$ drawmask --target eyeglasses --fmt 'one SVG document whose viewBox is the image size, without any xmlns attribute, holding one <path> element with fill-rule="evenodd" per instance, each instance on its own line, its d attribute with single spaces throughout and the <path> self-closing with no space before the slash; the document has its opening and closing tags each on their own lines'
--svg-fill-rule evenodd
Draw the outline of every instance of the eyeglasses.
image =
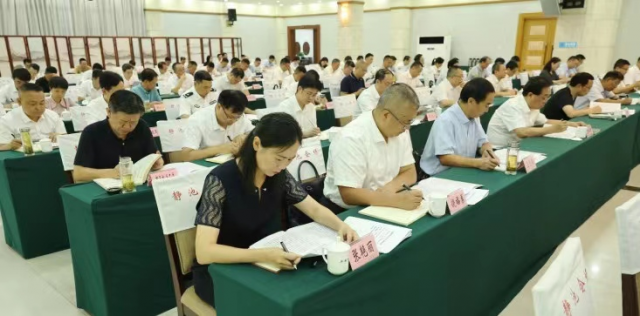
<svg viewBox="0 0 640 316">
<path fill-rule="evenodd" d="M 391 114 L 398 123 L 402 125 L 405 130 L 409 130 L 411 126 L 411 122 L 407 123 L 403 123 L 391 110 L 387 109 L 384 110 L 386 110 Z"/>
</svg>

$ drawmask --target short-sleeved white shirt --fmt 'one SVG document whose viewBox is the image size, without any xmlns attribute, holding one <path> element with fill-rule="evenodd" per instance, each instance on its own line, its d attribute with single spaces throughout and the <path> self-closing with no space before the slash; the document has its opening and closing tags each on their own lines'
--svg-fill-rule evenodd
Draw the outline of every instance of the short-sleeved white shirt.
<svg viewBox="0 0 640 316">
<path fill-rule="evenodd" d="M 18 98 L 19 94 L 13 83 L 12 83 L 0 88 L 0 104 L 7 104 L 16 103 Z"/>
<path fill-rule="evenodd" d="M 506 75 L 503 79 L 499 79 L 493 74 L 491 74 L 487 79 L 493 86 L 496 93 L 501 92 L 506 92 L 511 89 L 512 85 L 508 85 L 508 81 L 510 83 L 509 77 L 507 76 Z"/>
<path fill-rule="evenodd" d="M 293 82 L 295 82 L 295 78 L 294 80 L 293 75 L 289 75 L 285 77 L 284 77 L 282 81 L 282 85 L 280 85 L 284 88 L 287 87 Z"/>
<path fill-rule="evenodd" d="M 132 88 L 139 80 L 136 74 L 132 74 L 132 76 L 128 79 L 126 79 L 123 75 L 123 79 L 124 87 L 127 88 Z M 176 83 L 177 85 L 177 80 Z"/>
<path fill-rule="evenodd" d="M 602 85 L 601 79 L 596 76 L 595 80 L 593 80 L 593 84 L 591 89 L 586 96 L 581 96 L 577 97 L 574 104 L 574 108 L 577 110 L 584 109 L 588 107 L 592 101 L 598 101 L 596 100 L 611 98 L 615 96 L 612 91 L 606 91 Z"/>
<path fill-rule="evenodd" d="M 489 140 L 494 146 L 501 147 L 507 146 L 512 142 L 518 140 L 514 129 L 531 127 L 539 125 L 544 125 L 547 121 L 547 117 L 538 110 L 531 110 L 528 105 L 523 95 L 520 94 L 515 97 L 510 99 L 503 104 L 496 110 L 489 123 L 487 135 Z"/>
<path fill-rule="evenodd" d="M 317 119 L 316 114 L 315 105 L 310 103 L 306 105 L 301 109 L 295 95 L 293 95 L 280 103 L 278 107 L 279 111 L 287 113 L 293 117 L 297 121 L 301 128 L 304 133 L 309 131 L 317 127 Z"/>
<path fill-rule="evenodd" d="M 289 97 L 295 95 L 296 92 L 298 87 L 298 83 L 297 81 L 293 81 L 288 84 L 288 86 L 284 86 L 283 84 L 283 88 L 286 92 L 286 96 Z"/>
<path fill-rule="evenodd" d="M 237 136 L 248 133 L 254 128 L 249 119 L 244 116 L 233 124 L 224 128 L 220 127 L 217 120 L 215 107 L 208 107 L 195 113 L 189 118 L 186 129 L 183 147 L 196 150 L 224 144 L 230 142 L 229 137 L 232 141 Z"/>
<path fill-rule="evenodd" d="M 413 88 L 421 87 L 425 85 L 420 81 L 420 76 L 413 78 L 411 75 L 409 71 L 405 72 L 397 75 L 397 83 L 403 83 L 407 84 Z"/>
<path fill-rule="evenodd" d="M 362 114 L 373 110 L 377 105 L 380 98 L 380 95 L 376 89 L 376 85 L 374 84 L 362 92 L 357 100 L 357 106 L 354 112 L 354 118 L 358 117 Z"/>
<path fill-rule="evenodd" d="M 188 90 L 194 86 L 194 77 L 190 74 L 185 72 L 184 76 L 186 76 L 186 78 L 183 82 L 183 83 L 178 92 L 178 94 L 183 94 Z M 169 77 L 168 81 L 172 89 L 176 86 L 179 80 L 178 76 L 174 74 L 173 74 Z"/>
<path fill-rule="evenodd" d="M 630 85 L 635 83 L 636 82 L 640 81 L 640 68 L 636 65 L 629 69 L 625 75 L 624 80 L 624 84 L 626 85 Z"/>
<path fill-rule="evenodd" d="M 290 71 L 288 70 L 284 71 L 280 68 L 282 67 L 276 67 L 275 72 L 275 79 L 278 80 L 283 81 L 286 76 L 290 75 Z"/>
<path fill-rule="evenodd" d="M 102 88 L 94 89 L 92 80 L 87 80 L 89 81 L 84 81 L 80 84 L 80 88 L 81 96 L 86 100 L 90 101 L 98 97 L 102 96 Z"/>
<path fill-rule="evenodd" d="M 180 110 L 179 115 L 191 115 L 204 108 L 215 106 L 217 103 L 219 92 L 210 91 L 204 98 L 198 94 L 194 86 L 185 92 L 180 98 Z"/>
<path fill-rule="evenodd" d="M 93 124 L 93 123 L 104 120 L 107 116 L 107 112 L 108 104 L 102 95 L 90 101 L 87 106 L 87 110 L 85 118 L 87 125 Z"/>
<path fill-rule="evenodd" d="M 330 146 L 326 177 L 325 182 L 324 195 L 334 203 L 344 208 L 349 208 L 354 206 L 345 204 L 339 192 L 339 186 L 375 190 L 384 186 L 397 176 L 401 168 L 415 163 L 412 153 L 412 145 L 408 130 L 396 137 L 390 138 L 386 141 L 376 125 L 372 112 L 363 114 L 345 127 Z"/>
<path fill-rule="evenodd" d="M 21 106 L 10 111 L 0 118 L 0 143 L 7 144 L 11 142 L 14 138 L 14 134 L 18 138 L 20 134 L 20 128 L 29 127 L 32 141 L 37 141 L 41 139 L 48 138 L 50 133 L 66 134 L 66 130 L 63 122 L 60 116 L 53 111 L 46 109 L 43 114 L 37 122 L 32 121 L 24 112 Z"/>
<path fill-rule="evenodd" d="M 440 83 L 435 87 L 431 96 L 431 100 L 429 104 L 434 106 L 438 106 L 441 101 L 447 100 L 451 100 L 455 103 L 457 103 L 459 99 L 462 88 L 459 86 L 454 88 L 448 79 L 446 79 Z"/>
<path fill-rule="evenodd" d="M 229 81 L 228 75 L 226 74 L 222 76 L 215 79 L 213 83 L 212 87 L 216 92 L 220 92 L 224 90 L 238 90 L 240 91 L 247 90 L 246 86 L 241 82 L 239 82 L 236 84 L 231 84 Z"/>
<path fill-rule="evenodd" d="M 165 71 L 164 75 L 163 73 L 162 75 L 159 70 L 157 71 L 158 75 L 158 81 L 168 81 L 172 74 L 169 70 Z"/>
</svg>

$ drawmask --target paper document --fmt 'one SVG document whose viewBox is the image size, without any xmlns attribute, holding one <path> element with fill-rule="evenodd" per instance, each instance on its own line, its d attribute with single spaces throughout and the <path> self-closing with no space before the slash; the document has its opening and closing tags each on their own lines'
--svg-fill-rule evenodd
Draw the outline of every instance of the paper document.
<svg viewBox="0 0 640 316">
<path fill-rule="evenodd" d="M 563 132 L 556 133 L 544 135 L 544 137 L 563 139 L 571 140 L 576 141 L 582 141 L 582 139 L 576 136 L 577 128 L 575 127 L 570 126 Z M 545 124 L 544 127 L 550 126 L 551 125 Z"/>
<path fill-rule="evenodd" d="M 284 243 L 290 252 L 298 254 L 304 258 L 320 256 L 324 247 L 336 242 L 337 232 L 325 226 L 313 222 L 311 223 L 295 227 L 290 229 L 285 232 L 281 231 L 268 236 L 250 246 L 250 249 L 270 248 L 275 247 L 280 248 L 280 242 Z"/>
<path fill-rule="evenodd" d="M 431 177 L 421 181 L 415 186 L 412 188 L 419 189 L 422 191 L 425 198 L 432 193 L 437 193 L 447 195 L 459 189 L 467 191 L 481 187 L 482 185 L 478 184 L 462 182 L 459 181 L 449 180 L 435 177 Z"/>
<path fill-rule="evenodd" d="M 98 179 L 94 179 L 93 181 L 104 189 L 107 190 L 111 188 L 122 188 L 122 183 L 120 179 L 104 178 L 100 178 Z"/>
<path fill-rule="evenodd" d="M 366 208 L 359 211 L 359 214 L 366 215 L 378 219 L 390 222 L 399 225 L 408 226 L 416 221 L 421 218 L 425 216 L 428 211 L 428 207 L 427 203 L 423 201 L 423 202 L 419 208 L 415 210 L 407 210 L 390 207 L 370 206 Z"/>
<path fill-rule="evenodd" d="M 488 196 L 489 192 L 489 190 L 481 189 L 472 189 L 470 190 L 464 190 L 466 200 L 468 205 L 474 205 L 478 203 L 483 199 Z"/>
<path fill-rule="evenodd" d="M 602 110 L 602 113 L 611 113 L 619 111 L 621 111 L 621 103 L 611 103 L 595 102 L 591 102 L 590 104 L 590 108 L 597 107 L 595 106 L 600 106 Z"/>
<path fill-rule="evenodd" d="M 404 240 L 412 236 L 412 229 L 397 226 L 354 217 L 348 217 L 344 222 L 357 232 L 358 236 L 364 236 L 370 233 L 375 237 L 377 247 L 380 253 L 389 253 L 394 249 Z"/>
<path fill-rule="evenodd" d="M 210 158 L 206 159 L 206 161 L 214 163 L 221 164 L 233 159 L 234 158 L 233 154 L 223 154 Z"/>
<path fill-rule="evenodd" d="M 501 149 L 494 152 L 500 160 L 500 165 L 493 170 L 504 172 L 506 171 L 507 151 L 509 150 L 505 148 L 506 149 Z M 531 155 L 535 155 L 535 160 L 537 164 L 547 158 L 546 157 L 545 154 L 541 153 L 531 152 L 520 150 L 518 156 L 518 164 L 525 158 Z"/>
</svg>

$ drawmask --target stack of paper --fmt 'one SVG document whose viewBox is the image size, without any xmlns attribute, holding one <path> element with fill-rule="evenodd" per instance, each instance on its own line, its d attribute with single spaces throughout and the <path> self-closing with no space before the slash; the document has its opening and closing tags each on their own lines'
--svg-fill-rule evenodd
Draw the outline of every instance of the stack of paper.
<svg viewBox="0 0 640 316">
<path fill-rule="evenodd" d="M 602 110 L 602 113 L 613 113 L 619 111 L 621 111 L 621 103 L 613 103 L 595 102 L 591 102 L 590 104 L 590 108 L 597 107 L 595 106 L 600 106 Z"/>
<path fill-rule="evenodd" d="M 434 177 L 429 178 L 421 181 L 413 188 L 420 189 L 425 197 L 432 193 L 437 193 L 447 195 L 459 189 L 462 189 L 466 192 L 481 187 L 482 185 L 451 180 Z"/>
<path fill-rule="evenodd" d="M 496 156 L 500 159 L 500 165 L 493 170 L 504 172 L 506 171 L 507 151 L 509 150 L 505 148 L 495 151 Z M 542 161 L 546 158 L 545 154 L 541 153 L 531 152 L 520 150 L 518 157 L 518 164 L 525 158 L 531 155 L 534 155 L 536 164 Z"/>
<path fill-rule="evenodd" d="M 389 253 L 394 249 L 404 240 L 412 236 L 412 229 L 386 224 L 364 219 L 352 217 L 348 217 L 344 222 L 352 228 L 360 236 L 364 236 L 368 234 L 373 234 L 377 247 L 380 253 Z"/>
<path fill-rule="evenodd" d="M 416 221 L 421 218 L 425 216 L 428 211 L 428 207 L 427 203 L 423 202 L 419 208 L 415 210 L 406 210 L 390 207 L 370 206 L 366 208 L 359 211 L 359 214 L 366 215 L 378 219 L 390 222 L 399 225 L 408 226 Z"/>
<path fill-rule="evenodd" d="M 570 126 L 563 132 L 556 133 L 544 135 L 544 137 L 554 138 L 571 140 L 576 141 L 582 141 L 582 139 L 576 136 L 577 128 L 578 127 L 572 127 Z M 549 126 L 551 125 L 545 125 L 545 127 Z"/>
</svg>

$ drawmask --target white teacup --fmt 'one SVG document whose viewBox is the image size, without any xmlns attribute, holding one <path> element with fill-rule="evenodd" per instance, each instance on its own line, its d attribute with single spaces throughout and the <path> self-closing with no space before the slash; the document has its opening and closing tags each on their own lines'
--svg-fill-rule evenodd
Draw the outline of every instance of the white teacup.
<svg viewBox="0 0 640 316">
<path fill-rule="evenodd" d="M 428 194 L 429 212 L 433 217 L 441 217 L 446 214 L 446 210 L 447 196 L 443 194 L 435 193 Z"/>
<path fill-rule="evenodd" d="M 341 275 L 347 272 L 349 268 L 349 251 L 351 247 L 347 244 L 341 241 L 341 237 L 337 237 L 336 243 L 332 245 L 327 248 L 323 248 L 323 259 L 327 264 L 327 268 L 330 273 L 334 275 Z"/>
<path fill-rule="evenodd" d="M 73 118 L 71 118 L 71 113 L 69 111 L 65 110 L 61 113 L 62 120 L 63 119 L 65 121 L 69 121 Z"/>
<path fill-rule="evenodd" d="M 587 133 L 588 129 L 586 126 L 578 126 L 576 130 L 576 137 L 583 139 L 587 137 Z"/>
<path fill-rule="evenodd" d="M 40 140 L 38 143 L 42 152 L 45 153 L 51 152 L 53 150 L 53 146 L 51 140 L 47 138 Z"/>
</svg>

